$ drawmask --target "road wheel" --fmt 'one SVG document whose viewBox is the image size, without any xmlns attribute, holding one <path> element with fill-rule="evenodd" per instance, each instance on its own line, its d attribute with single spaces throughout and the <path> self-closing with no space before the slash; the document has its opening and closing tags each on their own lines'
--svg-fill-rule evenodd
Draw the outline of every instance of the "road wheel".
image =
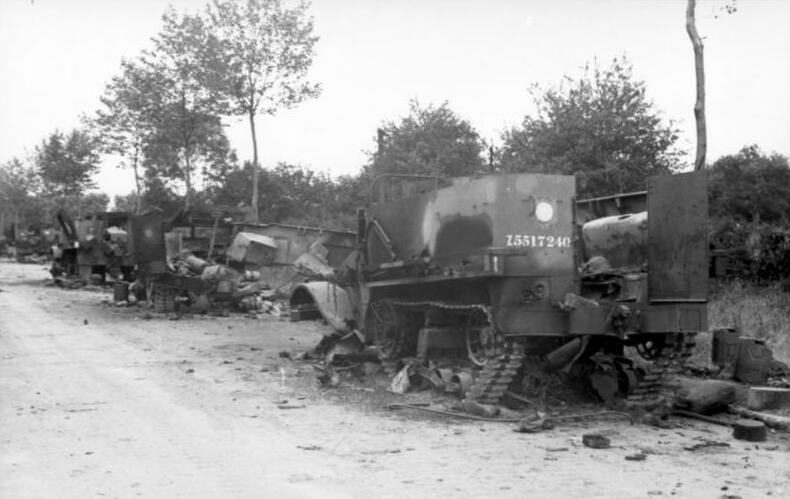
<svg viewBox="0 0 790 499">
<path fill-rule="evenodd" d="M 369 304 L 367 322 L 373 333 L 374 341 L 377 348 L 379 357 L 383 360 L 396 360 L 408 355 L 413 348 L 416 335 L 414 320 L 409 312 L 402 307 L 397 306 L 386 300 L 377 300 Z"/>
</svg>

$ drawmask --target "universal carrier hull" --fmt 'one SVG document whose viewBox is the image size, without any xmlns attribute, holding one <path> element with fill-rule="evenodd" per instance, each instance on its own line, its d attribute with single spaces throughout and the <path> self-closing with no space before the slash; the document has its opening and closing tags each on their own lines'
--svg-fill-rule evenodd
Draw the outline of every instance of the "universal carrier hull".
<svg viewBox="0 0 790 499">
<path fill-rule="evenodd" d="M 707 250 L 707 192 L 703 172 L 651 178 L 647 192 L 577 202 L 574 176 L 519 174 L 443 180 L 389 176 L 374 181 L 369 206 L 359 214 L 359 258 L 343 272 L 346 282 L 304 284 L 295 290 L 291 304 L 297 311 L 316 310 L 342 334 L 360 331 L 367 342 L 377 345 L 380 357 L 386 361 L 425 354 L 430 343 L 461 347 L 472 362 L 482 368 L 470 396 L 496 402 L 516 375 L 538 365 L 544 373 L 582 366 L 597 392 L 606 400 L 622 394 L 636 400 L 659 394 L 665 376 L 687 356 L 695 333 L 706 330 Z M 632 346 L 649 362 L 638 368 L 622 353 L 625 347 Z"/>
</svg>

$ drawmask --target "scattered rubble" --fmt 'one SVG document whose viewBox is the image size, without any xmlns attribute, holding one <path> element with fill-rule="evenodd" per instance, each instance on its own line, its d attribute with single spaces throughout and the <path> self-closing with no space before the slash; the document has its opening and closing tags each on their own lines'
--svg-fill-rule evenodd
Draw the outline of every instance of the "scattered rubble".
<svg viewBox="0 0 790 499">
<path fill-rule="evenodd" d="M 704 448 L 715 447 L 730 447 L 730 443 L 709 440 L 705 440 L 701 442 L 690 446 L 684 447 L 684 450 L 691 451 L 696 451 Z"/>
<path fill-rule="evenodd" d="M 603 435 L 595 433 L 590 433 L 582 435 L 582 442 L 584 446 L 596 449 L 606 449 L 611 447 L 611 442 L 609 438 Z"/>
</svg>

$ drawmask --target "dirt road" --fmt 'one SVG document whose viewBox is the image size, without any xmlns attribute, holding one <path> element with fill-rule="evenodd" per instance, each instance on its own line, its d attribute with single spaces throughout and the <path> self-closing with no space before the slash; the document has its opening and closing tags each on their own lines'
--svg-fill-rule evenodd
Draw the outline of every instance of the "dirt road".
<svg viewBox="0 0 790 499">
<path fill-rule="evenodd" d="M 346 382 L 336 389 L 318 389 L 311 366 L 280 357 L 278 352 L 308 350 L 320 339 L 320 325 L 267 319 L 194 317 L 174 321 L 139 308 L 117 308 L 107 303 L 109 294 L 100 290 L 68 291 L 46 286 L 43 267 L 0 262 L 0 497 L 470 497 L 656 497 L 790 496 L 790 445 L 787 438 L 772 432 L 768 442 L 757 445 L 733 440 L 725 428 L 683 421 L 670 429 L 611 422 L 569 424 L 541 434 L 517 434 L 509 424 L 466 422 L 388 412 L 375 402 L 376 397 Z M 592 430 L 607 432 L 614 447 L 600 451 L 581 446 L 581 434 Z M 690 451 L 683 448 L 706 441 L 729 444 Z M 637 451 L 647 455 L 643 462 L 624 459 Z"/>
</svg>

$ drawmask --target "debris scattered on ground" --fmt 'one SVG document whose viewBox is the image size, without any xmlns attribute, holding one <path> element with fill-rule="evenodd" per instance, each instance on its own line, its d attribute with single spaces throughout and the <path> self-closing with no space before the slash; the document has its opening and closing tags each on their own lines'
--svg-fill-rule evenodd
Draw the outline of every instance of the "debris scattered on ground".
<svg viewBox="0 0 790 499">
<path fill-rule="evenodd" d="M 707 380 L 685 389 L 681 390 L 676 399 L 674 404 L 676 408 L 694 413 L 703 414 L 713 414 L 717 412 L 725 411 L 728 405 L 735 401 L 735 388 L 727 382 L 714 380 Z"/>
<path fill-rule="evenodd" d="M 727 410 L 731 413 L 747 418 L 755 419 L 764 423 L 769 427 L 781 430 L 790 430 L 790 418 L 763 412 L 754 411 L 733 405 L 730 405 Z"/>
<path fill-rule="evenodd" d="M 690 451 L 694 451 L 705 448 L 712 447 L 730 447 L 729 443 L 710 440 L 705 440 L 701 442 L 690 446 L 683 447 L 684 450 Z"/>
<path fill-rule="evenodd" d="M 518 424 L 514 431 L 521 433 L 537 433 L 546 430 L 554 429 L 554 424 L 544 416 L 539 415 L 537 419 L 522 419 Z"/>
<path fill-rule="evenodd" d="M 334 388 L 340 385 L 340 376 L 332 366 L 330 362 L 323 365 L 314 364 L 313 368 L 319 372 L 317 378 L 320 385 L 326 387 Z"/>
<path fill-rule="evenodd" d="M 311 444 L 309 445 L 297 445 L 296 447 L 303 450 L 312 451 L 318 451 L 324 449 L 320 446 Z"/>
<path fill-rule="evenodd" d="M 483 404 L 476 401 L 467 399 L 462 401 L 460 405 L 461 410 L 469 414 L 470 414 L 485 418 L 492 419 L 499 415 L 499 409 L 493 405 Z"/>
<path fill-rule="evenodd" d="M 733 438 L 740 440 L 744 440 L 752 442 L 761 442 L 767 440 L 767 429 L 765 423 L 751 419 L 740 419 L 733 423 Z"/>
<path fill-rule="evenodd" d="M 590 448 L 601 449 L 606 449 L 611 447 L 611 442 L 609 438 L 603 435 L 596 433 L 589 433 L 582 436 L 582 441 L 583 445 Z"/>
<path fill-rule="evenodd" d="M 410 385 L 409 375 L 410 365 L 404 366 L 393 379 L 390 385 L 389 390 L 390 392 L 398 394 L 402 394 L 406 393 L 409 389 Z"/>
<path fill-rule="evenodd" d="M 711 423 L 724 426 L 731 426 L 731 423 L 726 421 L 709 416 L 699 414 L 688 411 L 678 409 L 674 409 L 671 414 Z"/>
<path fill-rule="evenodd" d="M 402 452 L 400 448 L 395 448 L 393 449 L 389 449 L 370 451 L 361 451 L 361 454 L 366 455 L 376 455 L 393 454 L 397 454 Z"/>
</svg>

